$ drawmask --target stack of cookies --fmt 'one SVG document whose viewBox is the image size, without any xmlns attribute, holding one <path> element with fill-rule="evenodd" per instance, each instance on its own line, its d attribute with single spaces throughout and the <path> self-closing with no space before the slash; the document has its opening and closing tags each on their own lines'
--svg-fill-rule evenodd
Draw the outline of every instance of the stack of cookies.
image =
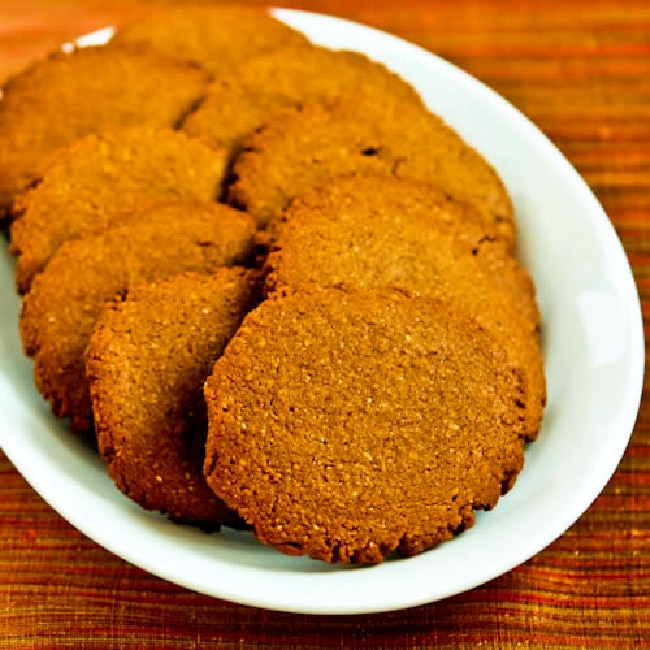
<svg viewBox="0 0 650 650">
<path fill-rule="evenodd" d="M 425 106 L 413 88 L 383 66 L 356 53 L 322 49 L 260 10 L 202 5 L 156 11 L 141 21 L 121 26 L 107 45 L 54 54 L 7 81 L 0 104 L 0 212 L 9 225 L 17 289 L 24 299 L 19 323 L 25 353 L 34 358 L 36 387 L 78 435 L 93 435 L 117 488 L 144 508 L 165 513 L 174 521 L 217 531 L 222 525 L 251 529 L 260 541 L 290 555 L 306 555 L 329 562 L 376 564 L 392 553 L 411 557 L 472 526 L 476 509 L 492 509 L 523 469 L 525 444 L 538 437 L 545 401 L 545 378 L 539 343 L 540 319 L 532 280 L 516 259 L 516 228 L 511 200 L 495 169 Z"/>
</svg>

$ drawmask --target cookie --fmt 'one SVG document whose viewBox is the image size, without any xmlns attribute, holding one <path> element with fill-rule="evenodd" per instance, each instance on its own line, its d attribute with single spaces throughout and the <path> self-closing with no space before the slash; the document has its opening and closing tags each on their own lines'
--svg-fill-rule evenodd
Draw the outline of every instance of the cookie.
<svg viewBox="0 0 650 650">
<path fill-rule="evenodd" d="M 32 65 L 6 82 L 0 104 L 0 217 L 9 215 L 13 197 L 40 178 L 47 155 L 85 135 L 135 125 L 163 128 L 176 126 L 181 119 L 201 98 L 209 76 L 195 65 L 175 60 L 135 47 L 93 47 L 75 50 L 71 53 L 57 53 Z"/>
<path fill-rule="evenodd" d="M 102 456 L 108 461 L 109 473 L 121 491 L 146 509 L 164 511 L 174 520 L 214 528 L 238 519 L 208 487 L 202 473 L 207 422 L 202 386 L 216 360 L 259 295 L 261 286 L 259 271 L 234 268 L 219 268 L 210 276 L 190 274 L 134 288 L 123 301 L 109 304 L 91 338 L 87 353 L 87 371 L 90 383 L 98 443 Z"/>
<path fill-rule="evenodd" d="M 459 303 L 508 350 L 513 365 L 519 369 L 525 381 L 526 418 L 523 431 L 528 441 L 536 438 L 540 428 L 546 396 L 543 362 L 538 339 L 540 316 L 530 275 L 509 254 L 503 241 L 495 232 L 494 222 L 486 223 L 484 214 L 447 196 L 429 184 L 386 177 L 351 177 L 329 179 L 326 185 L 312 189 L 294 200 L 284 215 L 272 229 L 276 240 L 267 260 L 267 291 L 288 288 L 297 290 L 306 285 L 333 286 L 348 284 L 367 290 L 397 287 L 413 294 L 431 295 Z"/>
<path fill-rule="evenodd" d="M 134 43 L 147 46 L 166 55 L 195 62 L 214 74 L 229 74 L 234 66 L 267 52 L 280 48 L 308 45 L 307 39 L 301 34 L 272 17 L 266 9 L 232 6 L 185 5 L 180 7 L 162 9 L 133 22 L 121 26 L 114 35 L 113 42 L 117 44 Z"/>
<path fill-rule="evenodd" d="M 309 102 L 277 112 L 254 134 L 244 140 L 243 149 L 234 166 L 234 182 L 229 189 L 229 201 L 244 208 L 262 225 L 284 209 L 292 197 L 331 176 L 354 172 L 391 175 L 434 183 L 454 198 L 467 201 L 490 214 L 499 232 L 514 245 L 515 231 L 512 207 L 507 191 L 494 169 L 439 118 L 418 105 L 382 96 L 370 98 L 348 95 L 319 102 Z"/>
<path fill-rule="evenodd" d="M 98 233 L 67 242 L 56 252 L 43 272 L 37 276 L 23 303 L 20 319 L 20 330 L 25 353 L 35 358 L 34 374 L 37 388 L 50 403 L 55 416 L 70 416 L 72 430 L 85 431 L 92 428 L 92 414 L 83 356 L 86 345 L 105 303 L 126 291 L 136 282 L 153 280 L 190 271 L 208 271 L 220 265 L 239 264 L 246 261 L 252 253 L 254 238 L 254 223 L 246 215 L 219 204 L 181 201 L 152 207 L 124 217 L 123 223 Z"/>
<path fill-rule="evenodd" d="M 329 562 L 380 563 L 392 550 L 407 557 L 422 552 L 474 524 L 473 510 L 493 508 L 502 493 L 511 487 L 523 464 L 523 441 L 519 427 L 523 383 L 501 347 L 476 321 L 442 300 L 421 296 L 410 297 L 396 291 L 369 292 L 334 289 L 274 296 L 248 315 L 209 377 L 205 389 L 209 423 L 204 470 L 210 488 L 251 525 L 259 540 L 290 555 L 304 555 Z"/>
<path fill-rule="evenodd" d="M 21 293 L 28 291 L 35 274 L 41 271 L 52 255 L 64 241 L 109 225 L 113 216 L 164 198 L 185 198 L 209 201 L 218 197 L 226 167 L 226 154 L 224 150 L 215 151 L 180 132 L 135 127 L 86 137 L 59 151 L 51 158 L 39 185 L 21 196 L 17 202 L 19 216 L 11 226 L 11 252 L 18 257 L 15 270 L 17 290 Z"/>
<path fill-rule="evenodd" d="M 361 54 L 348 51 L 335 51 L 315 46 L 310 48 L 284 49 L 259 57 L 239 66 L 227 76 L 219 77 L 211 85 L 204 99 L 196 111 L 189 114 L 182 127 L 185 131 L 212 146 L 223 146 L 235 151 L 239 149 L 242 140 L 264 122 L 273 112 L 307 98 L 327 97 L 352 92 L 380 97 L 386 95 L 421 105 L 421 99 L 414 89 L 397 75 L 381 64 L 373 61 Z"/>
</svg>

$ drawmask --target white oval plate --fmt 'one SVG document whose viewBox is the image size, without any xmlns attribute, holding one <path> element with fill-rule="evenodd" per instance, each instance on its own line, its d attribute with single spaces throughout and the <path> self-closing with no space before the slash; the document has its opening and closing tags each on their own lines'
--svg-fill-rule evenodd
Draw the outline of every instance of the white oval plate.
<svg viewBox="0 0 650 650">
<path fill-rule="evenodd" d="M 477 586 L 517 566 L 556 539 L 584 512 L 606 484 L 625 450 L 638 410 L 643 377 L 644 347 L 640 305 L 628 262 L 614 231 L 600 205 L 574 169 L 540 131 L 506 101 L 466 73 L 415 46 L 381 32 L 343 20 L 302 12 L 276 9 L 275 15 L 322 45 L 361 51 L 390 67 L 416 86 L 431 109 L 440 114 L 496 166 L 512 195 L 518 216 L 520 255 L 534 276 L 544 323 L 544 351 L 548 381 L 548 404 L 540 439 L 527 450 L 526 466 L 513 489 L 491 513 L 479 513 L 474 527 L 451 542 L 411 559 L 391 561 L 372 568 L 340 568 L 302 558 L 290 558 L 258 544 L 248 533 L 227 532 L 211 535 L 172 524 L 161 516 L 143 511 L 115 489 L 97 456 L 53 418 L 33 387 L 30 362 L 22 356 L 16 326 L 19 303 L 12 290 L 12 263 L 4 244 L 0 257 L 0 443 L 12 462 L 46 501 L 77 528 L 109 550 L 145 570 L 193 590 L 245 604 L 295 612 L 352 614 L 396 609 L 431 602 Z"/>
</svg>

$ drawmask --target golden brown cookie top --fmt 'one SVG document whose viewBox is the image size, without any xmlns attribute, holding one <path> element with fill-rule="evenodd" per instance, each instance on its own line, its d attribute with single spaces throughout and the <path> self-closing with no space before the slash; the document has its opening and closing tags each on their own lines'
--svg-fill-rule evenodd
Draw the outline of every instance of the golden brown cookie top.
<svg viewBox="0 0 650 650">
<path fill-rule="evenodd" d="M 177 201 L 153 206 L 146 210 L 122 216 L 121 222 L 103 231 L 67 242 L 59 248 L 41 274 L 37 275 L 24 301 L 20 321 L 23 346 L 28 355 L 35 356 L 35 379 L 41 394 L 50 401 L 56 416 L 71 416 L 73 429 L 84 430 L 93 427 L 87 383 L 85 379 L 83 353 L 91 333 L 105 303 L 128 290 L 135 283 L 152 280 L 190 271 L 208 272 L 218 266 L 244 263 L 250 258 L 254 240 L 254 224 L 248 216 L 220 204 L 189 201 Z"/>
<path fill-rule="evenodd" d="M 436 185 L 455 198 L 467 201 L 491 214 L 500 233 L 514 243 L 514 222 L 511 202 L 503 184 L 494 169 L 454 131 L 439 118 L 413 102 L 403 102 L 387 96 L 369 98 L 357 95 L 346 95 L 319 102 L 307 102 L 297 107 L 284 109 L 269 118 L 265 125 L 244 141 L 243 150 L 234 167 L 236 181 L 229 189 L 230 202 L 246 208 L 262 226 L 285 208 L 291 198 L 328 177 L 351 172 L 385 174 L 426 181 Z"/>
<path fill-rule="evenodd" d="M 197 110 L 189 115 L 183 125 L 185 131 L 212 146 L 224 146 L 233 150 L 238 149 L 243 138 L 251 133 L 274 112 L 281 108 L 307 98 L 327 97 L 352 92 L 380 97 L 386 95 L 421 105 L 421 100 L 413 87 L 383 65 L 355 52 L 314 47 L 285 48 L 254 59 L 239 66 L 228 75 L 216 79 L 210 86 L 205 98 Z"/>
<path fill-rule="evenodd" d="M 273 297 L 249 314 L 217 363 L 205 389 L 209 421 L 205 471 L 210 487 L 252 525 L 260 540 L 294 556 L 301 554 L 331 562 L 378 563 L 393 550 L 407 556 L 423 551 L 473 523 L 472 509 L 492 507 L 523 466 L 523 442 L 519 435 L 521 379 L 492 337 L 471 318 L 444 301 L 392 291 L 366 292 L 331 289 Z"/>
<path fill-rule="evenodd" d="M 322 184 L 311 188 L 294 198 L 285 212 L 269 225 L 269 236 L 273 242 L 267 261 L 267 289 L 285 285 L 295 288 L 310 283 L 332 286 L 349 283 L 362 288 L 375 289 L 393 285 L 418 294 L 447 281 L 466 294 L 471 291 L 473 284 L 483 287 L 478 293 L 502 293 L 505 299 L 517 304 L 516 310 L 529 322 L 525 330 L 536 331 L 541 318 L 534 297 L 534 287 L 527 272 L 508 251 L 508 241 L 499 232 L 494 220 L 471 204 L 453 198 L 433 184 L 390 176 L 354 174 L 329 178 Z M 491 299 L 486 296 L 484 307 L 489 308 Z"/>
<path fill-rule="evenodd" d="M 112 41 L 117 44 L 130 43 L 144 44 L 168 56 L 195 62 L 215 74 L 229 73 L 234 66 L 267 52 L 283 47 L 308 45 L 307 39 L 301 34 L 272 17 L 267 9 L 236 6 L 184 5 L 180 7 L 166 7 L 155 10 L 145 17 L 122 26 L 116 32 Z"/>
<path fill-rule="evenodd" d="M 217 269 L 210 276 L 190 274 L 135 287 L 122 302 L 113 303 L 107 307 L 90 341 L 87 354 L 87 371 L 90 379 L 99 449 L 109 464 L 109 471 L 119 488 L 145 508 L 166 512 L 172 519 L 214 527 L 234 519 L 234 515 L 208 488 L 202 473 L 207 422 L 202 386 L 214 363 L 248 311 L 259 296 L 262 281 L 259 272 L 234 267 Z"/>
<path fill-rule="evenodd" d="M 334 178 L 296 198 L 282 217 L 270 228 L 275 240 L 267 260 L 267 291 L 288 287 L 296 290 L 310 284 L 325 286 L 349 285 L 368 290 L 397 287 L 412 294 L 431 295 L 458 303 L 490 331 L 510 353 L 513 365 L 520 369 L 526 382 L 526 437 L 533 440 L 539 431 L 545 399 L 545 381 L 538 336 L 540 321 L 533 284 L 528 274 L 508 252 L 503 240 L 496 232 L 494 223 L 470 205 L 451 199 L 438 189 L 425 183 L 378 176 Z"/>
<path fill-rule="evenodd" d="M 28 187 L 42 172 L 44 159 L 52 152 L 73 142 L 76 138 L 106 130 L 137 125 L 161 128 L 175 126 L 203 94 L 209 76 L 195 65 L 171 59 L 139 47 L 90 47 L 67 53 L 55 53 L 33 64 L 6 82 L 0 102 L 0 215 L 10 208 L 14 195 Z"/>
<path fill-rule="evenodd" d="M 85 137 L 58 151 L 51 157 L 40 184 L 19 197 L 17 204 L 19 215 L 11 226 L 11 253 L 19 256 L 15 271 L 18 290 L 22 293 L 27 291 L 35 274 L 42 270 L 50 257 L 64 241 L 107 226 L 115 215 L 164 199 L 182 198 L 209 201 L 218 198 L 226 166 L 225 150 L 212 150 L 197 140 L 175 131 L 134 127 Z"/>
</svg>

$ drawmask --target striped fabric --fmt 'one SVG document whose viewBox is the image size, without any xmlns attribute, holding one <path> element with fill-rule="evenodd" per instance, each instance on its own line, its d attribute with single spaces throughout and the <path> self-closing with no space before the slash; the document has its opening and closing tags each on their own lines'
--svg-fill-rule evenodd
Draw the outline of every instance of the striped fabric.
<svg viewBox="0 0 650 650">
<path fill-rule="evenodd" d="M 636 429 L 624 458 L 606 489 L 584 516 L 559 540 L 517 569 L 477 589 L 442 602 L 400 612 L 354 617 L 318 617 L 273 613 L 219 601 L 186 591 L 133 567 L 97 546 L 61 519 L 29 487 L 4 456 L 0 455 L 0 648 L 195 648 L 204 647 L 265 649 L 322 648 L 650 648 L 650 400 L 646 389 Z M 395 33 L 453 61 L 494 88 L 529 116 L 562 150 L 594 190 L 615 225 L 633 265 L 646 317 L 650 317 L 650 4 L 648 0 L 547 2 L 540 0 L 384 0 L 312 0 L 282 4 L 347 17 Z M 137 12 L 134 3 L 103 3 L 96 0 L 32 0 L 28 3 L 0 0 L 0 78 L 68 36 Z"/>
</svg>

